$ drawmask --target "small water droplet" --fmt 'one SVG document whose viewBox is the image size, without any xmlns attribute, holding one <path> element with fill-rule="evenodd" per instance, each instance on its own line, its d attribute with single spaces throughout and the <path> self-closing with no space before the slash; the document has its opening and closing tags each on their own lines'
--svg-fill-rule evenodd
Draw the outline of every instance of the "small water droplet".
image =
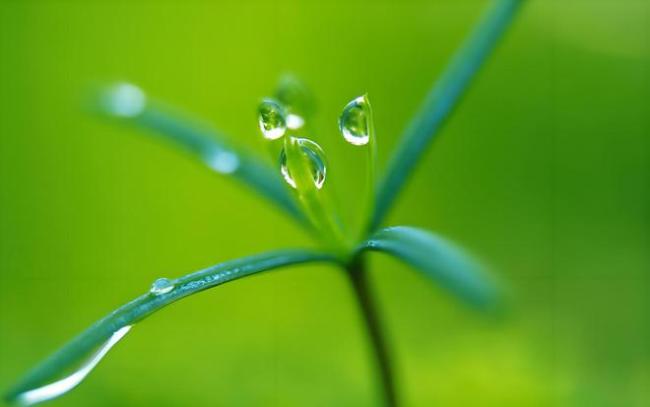
<svg viewBox="0 0 650 407">
<path fill-rule="evenodd" d="M 145 93 L 138 86 L 128 83 L 119 83 L 112 86 L 108 91 L 103 101 L 104 107 L 108 113 L 118 117 L 135 117 L 144 111 L 147 102 Z"/>
<path fill-rule="evenodd" d="M 101 346 L 91 358 L 84 362 L 82 366 L 71 374 L 62 379 L 22 393 L 15 398 L 20 405 L 29 406 L 56 398 L 66 393 L 74 388 L 81 383 L 105 356 L 115 344 L 116 344 L 128 333 L 132 326 L 127 325 L 114 332 L 110 338 Z"/>
<path fill-rule="evenodd" d="M 166 278 L 160 278 L 155 280 L 150 289 L 150 293 L 154 295 L 160 295 L 168 293 L 174 289 L 174 283 Z"/>
<path fill-rule="evenodd" d="M 311 170 L 315 186 L 319 189 L 323 187 L 325 180 L 327 171 L 325 153 L 319 145 L 313 141 L 305 138 L 297 138 L 296 141 L 308 158 L 311 164 Z M 286 182 L 293 188 L 297 188 L 296 182 L 291 175 L 287 163 L 286 151 L 283 149 L 280 154 L 280 167 L 281 173 Z"/>
<path fill-rule="evenodd" d="M 287 119 L 285 115 L 284 107 L 279 103 L 272 99 L 264 99 L 260 105 L 258 110 L 259 114 L 259 125 L 264 137 L 270 140 L 275 140 L 280 138 L 285 134 L 287 127 Z"/>
<path fill-rule="evenodd" d="M 209 153 L 205 159 L 208 166 L 214 170 L 222 174 L 232 174 L 239 168 L 240 162 L 239 158 L 236 153 L 229 151 L 216 149 Z"/>
<path fill-rule="evenodd" d="M 305 120 L 301 116 L 294 113 L 289 113 L 286 119 L 286 123 L 288 128 L 293 130 L 301 128 L 304 124 Z"/>
<path fill-rule="evenodd" d="M 345 106 L 339 120 L 339 128 L 345 140 L 351 144 L 359 146 L 367 144 L 370 136 L 369 131 L 369 121 L 367 111 L 367 100 L 363 95 L 353 100 Z"/>
</svg>

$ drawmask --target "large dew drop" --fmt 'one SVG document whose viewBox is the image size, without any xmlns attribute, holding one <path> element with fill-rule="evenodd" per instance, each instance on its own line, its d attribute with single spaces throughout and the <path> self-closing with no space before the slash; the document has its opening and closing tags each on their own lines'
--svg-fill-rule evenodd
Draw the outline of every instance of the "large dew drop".
<svg viewBox="0 0 650 407">
<path fill-rule="evenodd" d="M 264 137 L 270 140 L 275 140 L 280 138 L 285 134 L 287 127 L 287 119 L 285 116 L 284 108 L 277 102 L 271 99 L 264 99 L 260 105 L 258 110 L 259 116 L 259 125 Z"/>
<path fill-rule="evenodd" d="M 353 100 L 345 106 L 339 120 L 339 128 L 345 140 L 350 143 L 357 146 L 366 145 L 369 141 L 370 136 L 367 100 L 363 95 Z"/>
<path fill-rule="evenodd" d="M 76 371 L 64 378 L 54 382 L 35 389 L 29 390 L 17 396 L 16 400 L 20 405 L 29 406 L 50 400 L 58 397 L 66 393 L 79 385 L 106 355 L 114 345 L 118 343 L 130 330 L 132 326 L 128 325 L 121 328 L 112 334 L 112 336 L 101 346 L 97 352 Z"/>
<path fill-rule="evenodd" d="M 166 278 L 159 278 L 151 285 L 150 293 L 154 295 L 160 295 L 168 293 L 174 289 L 174 283 Z"/>
<path fill-rule="evenodd" d="M 323 187 L 325 180 L 327 171 L 325 154 L 321 147 L 318 144 L 311 140 L 303 138 L 297 138 L 296 141 L 311 164 L 311 171 L 314 183 L 318 190 Z M 280 155 L 280 167 L 281 173 L 285 181 L 293 188 L 298 188 L 295 181 L 290 173 L 287 162 L 287 158 L 285 150 L 283 149 Z"/>
</svg>

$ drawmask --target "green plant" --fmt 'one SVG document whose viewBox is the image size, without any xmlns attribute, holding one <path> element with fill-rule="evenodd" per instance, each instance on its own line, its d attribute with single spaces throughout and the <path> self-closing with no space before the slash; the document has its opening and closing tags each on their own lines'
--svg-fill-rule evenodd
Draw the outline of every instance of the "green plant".
<svg viewBox="0 0 650 407">
<path fill-rule="evenodd" d="M 401 259 L 466 302 L 480 309 L 489 309 L 496 303 L 497 291 L 478 265 L 460 250 L 439 236 L 416 228 L 403 226 L 379 228 L 386 215 L 422 154 L 454 109 L 474 75 L 512 18 L 522 0 L 498 0 L 494 7 L 460 50 L 442 77 L 434 87 L 404 134 L 379 183 L 375 182 L 375 161 L 376 141 L 371 106 L 366 96 L 359 97 L 346 106 L 340 120 L 342 134 L 350 144 L 367 152 L 367 185 L 365 220 L 355 231 L 343 225 L 330 202 L 324 187 L 327 169 L 324 153 L 313 141 L 299 137 L 301 128 L 309 118 L 311 107 L 309 95 L 299 83 L 289 77 L 281 82 L 274 99 L 265 99 L 260 106 L 260 126 L 265 137 L 279 145 L 282 179 L 274 169 L 270 169 L 252 154 L 230 145 L 222 135 L 190 123 L 147 101 L 145 95 L 134 85 L 121 84 L 111 88 L 98 100 L 101 112 L 154 132 L 197 157 L 215 171 L 238 179 L 272 202 L 313 233 L 321 244 L 322 251 L 294 250 L 276 251 L 226 262 L 173 280 L 161 279 L 155 281 L 150 291 L 116 310 L 90 327 L 34 369 L 8 393 L 7 400 L 33 404 L 60 396 L 80 383 L 102 358 L 129 330 L 132 325 L 174 301 L 218 285 L 256 273 L 294 264 L 325 262 L 336 264 L 348 275 L 364 316 L 377 363 L 386 405 L 395 407 L 398 402 L 391 369 L 390 357 L 368 282 L 368 272 L 364 259 L 367 251 L 379 251 Z M 82 367 L 60 380 L 47 383 L 80 362 Z"/>
</svg>

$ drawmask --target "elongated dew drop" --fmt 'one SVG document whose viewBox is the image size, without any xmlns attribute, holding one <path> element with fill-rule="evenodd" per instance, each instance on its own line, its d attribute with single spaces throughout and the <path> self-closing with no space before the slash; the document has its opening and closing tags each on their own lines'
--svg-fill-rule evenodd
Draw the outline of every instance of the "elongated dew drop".
<svg viewBox="0 0 650 407">
<path fill-rule="evenodd" d="M 102 100 L 102 104 L 107 113 L 118 117 L 129 118 L 137 116 L 143 112 L 146 106 L 147 100 L 145 93 L 138 86 L 128 83 L 117 83 L 109 88 Z"/>
<path fill-rule="evenodd" d="M 339 119 L 339 128 L 345 140 L 350 143 L 357 146 L 366 145 L 369 141 L 369 123 L 367 109 L 367 102 L 365 96 L 360 96 L 348 103 L 345 107 Z"/>
<path fill-rule="evenodd" d="M 81 383 L 105 356 L 115 344 L 119 342 L 130 330 L 132 326 L 128 325 L 121 328 L 114 333 L 89 360 L 84 363 L 81 367 L 71 374 L 64 378 L 59 380 L 35 389 L 29 390 L 17 396 L 16 400 L 20 405 L 29 406 L 53 399 L 66 393 L 74 388 Z"/>
<path fill-rule="evenodd" d="M 326 177 L 327 170 L 325 153 L 319 145 L 313 141 L 305 138 L 298 138 L 296 141 L 301 148 L 302 152 L 307 156 L 312 167 L 310 168 L 315 186 L 319 189 L 323 187 Z M 285 181 L 293 188 L 298 188 L 295 181 L 290 173 L 287 162 L 287 158 L 285 150 L 283 149 L 280 155 L 280 167 L 281 173 Z"/>
<path fill-rule="evenodd" d="M 158 295 L 166 294 L 174 289 L 174 283 L 166 278 L 157 278 L 152 285 L 150 291 L 151 294 Z"/>
<path fill-rule="evenodd" d="M 259 116 L 259 125 L 263 135 L 266 139 L 273 140 L 279 139 L 285 134 L 287 127 L 287 119 L 285 115 L 284 107 L 279 103 L 271 99 L 264 99 L 260 105 L 258 110 Z"/>
</svg>

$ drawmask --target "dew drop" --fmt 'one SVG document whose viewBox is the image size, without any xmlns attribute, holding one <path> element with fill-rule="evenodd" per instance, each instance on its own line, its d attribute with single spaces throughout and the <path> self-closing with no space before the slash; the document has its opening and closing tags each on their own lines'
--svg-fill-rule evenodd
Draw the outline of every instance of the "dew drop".
<svg viewBox="0 0 650 407">
<path fill-rule="evenodd" d="M 215 171 L 222 174 L 231 174 L 238 170 L 240 165 L 240 161 L 238 155 L 231 151 L 219 149 L 214 149 L 206 155 L 204 159 L 207 165 Z"/>
<path fill-rule="evenodd" d="M 103 100 L 104 107 L 109 114 L 119 117 L 127 118 L 136 116 L 140 114 L 144 111 L 147 102 L 145 93 L 138 86 L 128 83 L 118 83 L 110 87 Z"/>
<path fill-rule="evenodd" d="M 296 78 L 290 75 L 285 75 L 280 81 L 275 94 L 279 102 L 284 106 L 286 113 L 286 127 L 293 130 L 301 129 L 305 123 L 305 117 L 309 115 L 313 109 L 312 95 L 304 84 Z"/>
<path fill-rule="evenodd" d="M 287 120 L 284 109 L 279 103 L 271 99 L 264 99 L 260 105 L 258 110 L 259 114 L 259 125 L 264 137 L 270 140 L 275 140 L 280 138 L 285 134 L 287 127 Z"/>
<path fill-rule="evenodd" d="M 154 295 L 160 295 L 168 293 L 174 289 L 174 283 L 166 278 L 160 278 L 155 280 L 150 289 L 150 293 Z"/>
<path fill-rule="evenodd" d="M 78 369 L 64 378 L 37 388 L 26 391 L 20 394 L 15 398 L 20 405 L 29 406 L 50 400 L 58 397 L 66 393 L 74 388 L 81 383 L 105 356 L 115 344 L 116 344 L 128 333 L 132 326 L 127 325 L 114 332 L 110 338 L 99 348 L 93 356 L 89 359 Z"/>
<path fill-rule="evenodd" d="M 296 141 L 310 161 L 314 184 L 319 190 L 323 187 L 325 180 L 327 171 L 325 153 L 319 145 L 313 141 L 305 138 L 297 138 Z M 280 154 L 280 167 L 281 173 L 285 181 L 293 188 L 297 188 L 296 182 L 291 175 L 287 163 L 286 151 L 283 149 Z"/>
<path fill-rule="evenodd" d="M 293 113 L 289 113 L 287 116 L 286 120 L 287 126 L 289 129 L 295 130 L 301 128 L 304 124 L 305 121 L 303 117 L 297 114 Z"/>
<path fill-rule="evenodd" d="M 369 122 L 367 110 L 367 100 L 364 96 L 360 96 L 348 103 L 345 107 L 339 119 L 339 128 L 345 140 L 350 143 L 357 146 L 366 145 L 369 141 Z"/>
</svg>

